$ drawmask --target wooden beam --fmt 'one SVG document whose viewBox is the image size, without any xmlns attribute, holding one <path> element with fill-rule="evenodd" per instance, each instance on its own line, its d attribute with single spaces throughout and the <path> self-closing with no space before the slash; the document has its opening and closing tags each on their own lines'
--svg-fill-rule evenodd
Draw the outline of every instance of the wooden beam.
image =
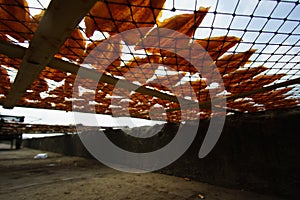
<svg viewBox="0 0 300 200">
<path fill-rule="evenodd" d="M 21 59 L 23 58 L 25 54 L 26 48 L 18 45 L 13 44 L 3 40 L 0 40 L 0 54 L 6 55 L 7 56 L 11 58 L 16 58 Z"/>
<path fill-rule="evenodd" d="M 269 91 L 274 90 L 278 88 L 285 87 L 292 85 L 300 84 L 300 78 L 297 78 L 289 80 L 279 83 L 253 90 L 230 96 L 226 97 L 225 98 L 221 97 L 220 98 L 215 100 L 215 104 L 216 103 L 226 100 L 226 102 L 230 100 L 234 100 L 239 98 L 250 97 L 255 94 L 256 94 Z M 199 103 L 199 108 L 201 108 L 210 109 L 212 105 L 211 102 L 212 101 L 205 101 L 207 102 Z M 174 108 L 166 110 L 168 112 L 170 112 L 186 108 L 188 108 L 188 105 L 185 105 L 181 108 Z M 237 111 L 232 111 L 235 112 Z"/>
<path fill-rule="evenodd" d="M 179 99 L 183 102 L 191 104 L 192 102 L 188 100 L 178 98 L 175 96 L 160 92 L 156 90 L 144 87 L 145 86 L 139 86 L 130 82 L 126 80 L 122 80 L 105 74 L 102 74 L 93 69 L 92 69 L 81 67 L 75 64 L 55 58 L 49 62 L 48 66 L 52 68 L 60 70 L 65 72 L 69 72 L 76 75 L 80 68 L 80 74 L 81 78 L 85 78 L 101 82 L 108 83 L 112 85 L 116 85 L 118 83 L 119 86 L 125 89 L 142 93 L 148 95 L 157 97 L 165 100 L 169 100 L 172 102 L 178 102 Z"/>
<path fill-rule="evenodd" d="M 132 83 L 125 80 L 121 80 L 105 74 L 103 74 L 100 80 L 99 79 L 100 73 L 95 70 L 90 69 L 86 68 L 81 68 L 81 70 L 85 70 L 83 74 L 81 72 L 82 78 L 86 78 L 94 80 L 99 80 L 100 82 L 105 82 L 114 85 L 119 81 L 123 81 L 122 82 L 121 86 L 125 89 L 137 88 L 136 85 Z M 260 88 L 259 89 L 227 97 L 226 100 L 232 100 L 245 97 L 259 93 L 268 91 L 273 90 L 278 88 L 296 84 L 300 84 L 300 78 L 293 79 L 283 82 L 269 86 Z M 10 57 L 15 58 L 22 58 L 25 53 L 26 49 L 27 48 L 12 44 L 5 41 L 0 41 L 0 54 L 4 54 Z M 56 58 L 52 58 L 48 65 L 48 66 L 65 72 L 69 72 L 76 75 L 80 67 L 78 65 L 65 61 Z M 173 102 L 179 102 L 174 96 L 144 87 L 140 87 L 137 91 L 143 94 L 145 94 L 158 97 L 158 98 L 165 99 L 169 100 Z M 200 108 L 211 109 L 211 102 L 198 103 Z M 184 100 L 185 103 L 182 108 L 190 107 L 191 100 Z M 175 108 L 166 110 L 167 112 L 171 112 L 176 110 L 180 110 L 180 108 Z"/>
<path fill-rule="evenodd" d="M 23 55 L 23 59 L 14 82 L 8 94 L 4 103 L 4 108 L 13 108 L 18 103 L 20 99 L 26 91 L 38 77 L 40 73 L 53 58 L 65 41 L 71 34 L 72 32 L 96 2 L 98 0 L 80 0 L 76 1 L 66 0 L 52 0 L 47 9 L 30 43 L 30 45 Z"/>
<path fill-rule="evenodd" d="M 47 65 L 52 68 L 57 69 L 64 72 L 68 72 L 77 75 L 79 69 L 82 70 L 80 74 L 81 78 L 85 78 L 97 81 L 102 82 L 108 83 L 112 85 L 119 83 L 122 88 L 129 90 L 133 90 L 140 93 L 157 97 L 165 100 L 169 100 L 172 102 L 178 102 L 179 98 L 180 101 L 190 105 L 193 104 L 195 107 L 196 103 L 192 101 L 175 97 L 175 96 L 160 92 L 156 90 L 148 88 L 141 86 L 141 87 L 128 81 L 119 79 L 105 74 L 101 74 L 95 70 L 81 67 L 75 64 L 56 58 L 52 58 Z M 26 48 L 16 45 L 8 43 L 4 41 L 0 41 L 0 54 L 4 54 L 10 57 L 15 58 L 21 58 L 25 54 Z"/>
</svg>

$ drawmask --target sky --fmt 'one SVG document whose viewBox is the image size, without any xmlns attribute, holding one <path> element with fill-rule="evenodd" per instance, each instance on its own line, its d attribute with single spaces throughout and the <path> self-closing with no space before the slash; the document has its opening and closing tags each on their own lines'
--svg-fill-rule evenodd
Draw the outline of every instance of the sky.
<svg viewBox="0 0 300 200">
<path fill-rule="evenodd" d="M 96 125 L 103 127 L 122 127 L 127 126 L 131 128 L 141 126 L 151 126 L 155 124 L 160 124 L 164 122 L 139 119 L 133 119 L 125 117 L 116 118 L 108 115 L 96 115 L 85 113 L 76 113 L 75 117 L 73 112 L 69 112 L 54 110 L 38 109 L 28 108 L 16 107 L 12 109 L 4 109 L 0 106 L 0 114 L 5 115 L 21 116 L 25 116 L 24 123 L 37 124 L 65 125 L 81 124 L 93 126 Z M 90 118 L 92 120 L 86 120 Z"/>
<path fill-rule="evenodd" d="M 261 54 L 262 55 L 255 54 L 250 58 L 256 61 L 250 65 L 257 66 L 263 64 L 271 69 L 266 73 L 288 73 L 287 79 L 297 78 L 300 77 L 300 54 L 300 28 L 299 24 L 300 18 L 300 4 L 295 8 L 295 4 L 287 2 L 296 2 L 296 0 L 288 0 L 280 2 L 272 0 L 199 0 L 192 1 L 171 0 L 166 0 L 165 9 L 172 9 L 174 5 L 177 10 L 176 14 L 187 13 L 184 9 L 196 10 L 201 6 L 206 7 L 210 7 L 210 11 L 216 10 L 219 14 L 208 13 L 204 20 L 200 25 L 201 29 L 197 30 L 194 37 L 203 38 L 211 36 L 231 35 L 241 37 L 244 43 L 235 47 L 234 51 L 245 51 L 251 48 L 259 50 L 256 52 L 273 53 L 273 55 Z M 70 112 L 47 110 L 24 108 L 17 107 L 11 110 L 4 109 L 0 106 L 0 114 L 25 116 L 25 123 L 60 124 L 65 125 L 77 123 L 74 119 L 74 114 Z M 147 125 L 152 125 L 159 122 L 144 120 L 121 118 L 114 119 L 110 116 L 104 115 L 97 115 L 96 120 L 99 125 L 103 126 L 123 126 L 127 125 L 131 127 Z M 31 15 L 39 14 L 41 6 L 47 7 L 50 1 L 48 0 L 40 0 L 39 3 L 35 0 L 27 0 L 30 7 L 35 7 L 40 9 L 30 9 Z M 172 16 L 175 12 L 165 11 L 162 15 L 162 19 Z M 299 86 L 293 91 L 300 97 L 300 88 Z M 296 21 L 284 21 L 279 19 L 286 17 Z M 250 20 L 249 15 L 261 16 Z M 234 13 L 238 16 L 227 15 L 221 13 Z M 218 28 L 211 31 L 211 25 Z M 288 37 L 283 33 L 291 33 L 292 35 Z M 289 64 L 284 64 L 277 61 L 290 62 Z M 82 118 L 89 118 L 82 113 Z M 292 49 L 287 45 L 295 45 Z M 86 121 L 86 125 L 93 125 Z M 237 29 L 246 29 L 246 32 Z M 84 27 L 84 22 L 79 24 Z M 251 44 L 255 39 L 255 45 Z M 270 44 L 266 47 L 265 42 Z M 281 54 L 292 54 L 283 56 Z M 265 17 L 272 17 L 269 20 Z M 229 26 L 231 30 L 226 30 Z M 279 33 L 274 36 L 274 32 Z"/>
</svg>

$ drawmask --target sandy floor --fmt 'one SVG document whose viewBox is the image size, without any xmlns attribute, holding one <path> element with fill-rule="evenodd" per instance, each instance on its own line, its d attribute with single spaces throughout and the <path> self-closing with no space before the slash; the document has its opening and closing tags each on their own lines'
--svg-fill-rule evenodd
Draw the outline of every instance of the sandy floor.
<svg viewBox="0 0 300 200">
<path fill-rule="evenodd" d="M 227 189 L 210 185 L 181 178 L 152 173 L 142 174 L 131 174 L 119 172 L 101 165 L 98 161 L 75 157 L 70 157 L 48 152 L 48 159 L 32 159 L 36 154 L 45 152 L 30 149 L 10 150 L 8 145 L 0 144 L 0 199 L 7 200 L 12 199 L 16 200 L 21 199 L 39 199 L 43 200 L 81 199 L 121 200 L 191 200 L 201 199 L 201 194 L 208 200 L 279 200 L 279 198 L 252 193 L 244 191 Z"/>
</svg>

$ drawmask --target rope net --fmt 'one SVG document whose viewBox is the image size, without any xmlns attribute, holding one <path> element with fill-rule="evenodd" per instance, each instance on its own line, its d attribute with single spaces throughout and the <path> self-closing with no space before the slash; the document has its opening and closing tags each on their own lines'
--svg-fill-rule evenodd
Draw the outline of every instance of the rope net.
<svg viewBox="0 0 300 200">
<path fill-rule="evenodd" d="M 299 64 L 300 37 L 299 16 L 300 10 L 299 1 L 288 0 L 282 1 L 260 0 L 255 1 L 245 0 L 234 0 L 229 4 L 224 0 L 184 2 L 175 0 L 102 0 L 97 2 L 61 47 L 54 57 L 84 67 L 89 68 L 120 80 L 126 80 L 140 87 L 144 87 L 171 96 L 199 103 L 200 110 L 192 108 L 180 108 L 178 101 L 174 101 L 149 94 L 119 88 L 115 89 L 114 85 L 101 81 L 93 88 L 94 81 L 76 77 L 82 85 L 74 85 L 76 75 L 49 67 L 45 68 L 19 101 L 17 106 L 70 111 L 92 112 L 117 116 L 128 116 L 146 119 L 163 120 L 171 122 L 179 122 L 182 115 L 191 120 L 197 118 L 206 119 L 212 117 L 210 106 L 200 106 L 210 101 L 210 94 L 217 94 L 221 98 L 227 98 L 226 108 L 229 112 L 258 112 L 267 110 L 297 107 L 300 103 L 300 85 L 287 83 L 300 77 Z M 158 49 L 139 49 L 139 41 L 134 37 L 125 37 L 121 40 L 107 45 L 107 53 L 92 55 L 92 51 L 99 45 L 103 44 L 115 35 L 130 30 L 143 27 L 158 28 L 166 28 L 177 31 L 189 37 L 191 41 L 199 44 L 208 52 L 223 80 L 224 86 L 224 91 L 208 77 L 204 78 L 198 70 L 183 58 L 175 54 Z M 0 40 L 27 48 L 50 2 L 49 0 L 0 0 Z M 4 102 L 20 66 L 23 58 L 13 58 L 0 53 L 0 102 Z M 106 62 L 117 55 L 117 59 L 107 65 Z M 86 58 L 92 57 L 90 63 L 86 66 Z M 271 86 L 276 86 L 271 89 L 264 89 Z"/>
</svg>

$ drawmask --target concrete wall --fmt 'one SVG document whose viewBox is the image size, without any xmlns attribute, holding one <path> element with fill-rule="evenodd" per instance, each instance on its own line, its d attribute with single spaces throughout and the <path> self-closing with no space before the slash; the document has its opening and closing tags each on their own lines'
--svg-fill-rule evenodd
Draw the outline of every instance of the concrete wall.
<svg viewBox="0 0 300 200">
<path fill-rule="evenodd" d="M 300 115 L 294 116 L 281 116 L 261 118 L 254 116 L 236 119 L 231 119 L 227 120 L 220 139 L 215 147 L 209 155 L 202 159 L 197 158 L 197 154 L 199 150 L 203 135 L 201 130 L 205 130 L 205 126 L 201 126 L 197 137 L 189 150 L 175 163 L 162 170 L 164 173 L 182 176 L 186 176 L 197 180 L 219 185 L 259 192 L 264 193 L 277 194 L 296 199 L 299 199 L 300 193 L 299 189 L 300 187 L 300 137 L 299 133 Z"/>
<path fill-rule="evenodd" d="M 198 134 L 193 143 L 186 153 L 178 161 L 158 172 L 184 177 L 188 177 L 192 179 L 212 184 L 264 193 L 281 195 L 289 198 L 296 199 L 300 196 L 300 137 L 299 133 L 300 115 L 299 109 L 295 109 L 283 112 L 279 111 L 256 115 L 235 115 L 227 118 L 221 137 L 215 147 L 209 155 L 202 159 L 198 159 L 198 153 L 207 129 L 209 121 L 202 121 L 198 130 Z M 130 137 L 119 130 L 111 130 L 106 132 L 106 135 L 117 145 L 125 149 L 135 152 L 145 152 L 161 148 L 171 140 L 179 127 L 175 124 L 166 124 L 168 125 L 137 129 L 130 130 L 136 133 L 144 133 L 148 131 L 159 131 L 159 133 L 152 137 L 145 140 Z M 69 155 L 76 155 L 90 157 L 90 154 L 86 151 L 79 138 L 75 135 L 71 136 L 68 136 L 29 140 L 24 143 L 27 147 L 35 148 L 52 151 Z M 190 124 L 188 126 L 194 126 Z"/>
<path fill-rule="evenodd" d="M 65 135 L 61 136 L 57 136 L 42 138 L 37 138 L 27 139 L 23 140 L 23 146 L 26 147 L 36 149 L 53 152 L 71 156 L 78 156 L 90 158 L 93 158 L 86 149 L 83 145 L 80 139 L 77 135 Z"/>
</svg>

